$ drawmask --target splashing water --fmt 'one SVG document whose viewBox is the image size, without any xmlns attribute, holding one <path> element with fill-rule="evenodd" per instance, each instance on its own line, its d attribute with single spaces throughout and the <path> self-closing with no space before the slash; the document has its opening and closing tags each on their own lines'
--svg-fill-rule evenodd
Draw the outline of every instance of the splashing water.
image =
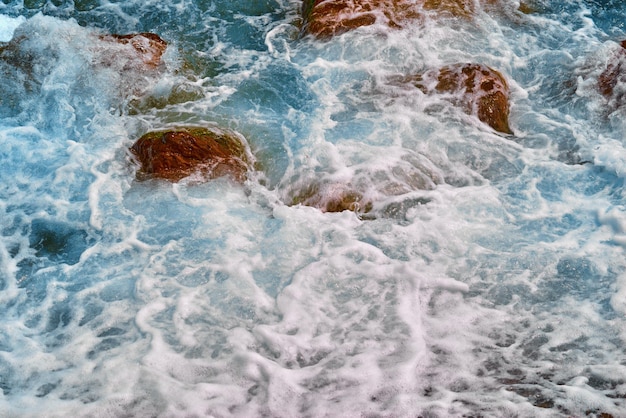
<svg viewBox="0 0 626 418">
<path fill-rule="evenodd" d="M 324 41 L 300 34 L 300 1 L 5 1 L 0 4 L 0 412 L 7 417 L 121 416 L 426 417 L 474 416 L 497 417 L 623 416 L 626 406 L 626 214 L 624 190 L 626 155 L 625 106 L 608 102 L 597 89 L 598 78 L 626 35 L 623 24 L 626 6 L 619 1 L 527 1 L 532 13 L 517 12 L 519 2 L 504 0 L 501 8 L 479 8 L 473 21 L 447 16 L 394 29 L 372 24 Z M 216 124 L 243 134 L 256 158 L 256 170 L 242 186 L 226 178 L 201 183 L 192 178 L 176 183 L 136 180 L 137 167 L 128 149 L 145 132 L 169 126 Z M 510 126 L 515 135 L 500 135 L 445 97 L 389 81 L 466 61 L 481 63 L 504 73 L 511 91 Z M 127 46 L 102 41 L 107 34 L 154 32 L 169 42 L 160 66 L 146 71 Z M 363 200 L 339 213 L 326 212 L 304 205 L 309 190 L 336 194 L 351 189 Z"/>
</svg>

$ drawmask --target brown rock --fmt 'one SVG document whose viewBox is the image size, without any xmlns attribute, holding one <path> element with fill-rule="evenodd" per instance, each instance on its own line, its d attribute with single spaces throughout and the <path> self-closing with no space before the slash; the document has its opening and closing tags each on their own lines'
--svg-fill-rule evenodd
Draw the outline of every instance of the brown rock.
<svg viewBox="0 0 626 418">
<path fill-rule="evenodd" d="M 244 139 L 237 133 L 216 128 L 194 127 L 187 127 L 146 133 L 131 147 L 131 151 L 136 157 L 141 165 L 138 175 L 138 179 L 159 178 L 176 182 L 193 174 L 198 174 L 207 179 L 216 178 L 222 176 L 229 176 L 239 182 L 245 181 L 250 165 L 251 159 Z"/>
<path fill-rule="evenodd" d="M 528 14 L 537 13 L 539 9 L 538 6 L 534 5 L 532 2 L 526 1 L 520 1 L 520 4 L 518 9 L 521 13 Z"/>
<path fill-rule="evenodd" d="M 304 0 L 303 8 L 304 32 L 321 38 L 325 38 L 343 33 L 356 28 L 379 23 L 398 28 L 403 26 L 407 23 L 422 18 L 424 14 L 459 17 L 469 19 L 476 13 L 476 2 L 472 0 Z M 499 0 L 480 0 L 480 3 L 492 5 L 499 3 Z"/>
<path fill-rule="evenodd" d="M 449 94 L 453 102 L 463 107 L 468 113 L 476 116 L 482 121 L 497 131 L 507 134 L 512 134 L 508 121 L 509 111 L 509 91 L 507 83 L 501 73 L 485 65 L 469 63 L 467 64 L 456 64 L 443 67 L 437 70 L 414 76 L 405 79 L 426 93 L 442 93 Z"/>
<path fill-rule="evenodd" d="M 626 82 L 626 40 L 621 42 L 621 48 L 618 49 L 609 60 L 607 67 L 598 78 L 598 86 L 601 93 L 606 97 L 610 99 L 613 97 L 615 88 L 620 80 L 622 83 Z"/>
<path fill-rule="evenodd" d="M 386 24 L 392 27 L 398 27 L 406 20 L 419 18 L 421 14 L 415 4 L 407 0 L 305 0 L 303 8 L 304 32 L 321 38 L 325 38 L 343 33 L 359 27 L 371 25 L 378 22 Z"/>
<path fill-rule="evenodd" d="M 121 35 L 119 34 L 105 35 L 100 38 L 106 42 L 113 42 L 122 45 L 128 45 L 132 47 L 130 54 L 124 54 L 130 56 L 117 57 L 121 59 L 137 59 L 149 69 L 156 69 L 161 63 L 161 58 L 167 47 L 167 42 L 154 33 L 138 33 L 134 34 L 129 34 Z"/>
<path fill-rule="evenodd" d="M 450 14 L 454 16 L 467 18 L 475 13 L 475 5 L 473 0 L 424 0 L 423 5 L 425 10 L 430 10 Z"/>
</svg>

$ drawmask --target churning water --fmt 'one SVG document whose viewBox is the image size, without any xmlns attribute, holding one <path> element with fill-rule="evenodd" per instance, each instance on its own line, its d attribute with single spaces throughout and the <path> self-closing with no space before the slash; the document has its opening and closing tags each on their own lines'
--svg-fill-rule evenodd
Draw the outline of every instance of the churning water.
<svg viewBox="0 0 626 418">
<path fill-rule="evenodd" d="M 3 0 L 0 4 L 0 282 L 0 415 L 4 417 L 463 417 L 626 417 L 626 258 L 626 108 L 606 101 L 595 84 L 625 34 L 626 3 L 620 0 L 537 0 L 534 13 L 519 13 L 517 0 L 506 0 L 496 9 L 480 10 L 473 21 L 431 19 L 399 30 L 370 25 L 326 41 L 300 35 L 300 0 L 131 0 Z M 146 131 L 167 126 L 210 123 L 233 129 L 247 138 L 259 168 L 243 186 L 222 178 L 208 183 L 137 181 L 128 148 Z M 387 80 L 459 62 L 479 62 L 500 70 L 510 82 L 512 136 L 502 136 L 442 98 L 394 85 Z M 371 212 L 323 213 L 315 208 L 292 204 L 299 189 L 315 184 L 352 184 L 374 202 Z M 102 34 L 153 31 L 169 42 L 162 67 L 151 72 L 128 64 L 114 47 L 103 45 Z"/>
</svg>

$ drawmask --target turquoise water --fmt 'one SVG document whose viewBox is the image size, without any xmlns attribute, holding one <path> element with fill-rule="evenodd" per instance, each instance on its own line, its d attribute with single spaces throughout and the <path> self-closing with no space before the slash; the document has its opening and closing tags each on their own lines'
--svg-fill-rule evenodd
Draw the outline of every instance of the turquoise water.
<svg viewBox="0 0 626 418">
<path fill-rule="evenodd" d="M 607 101 L 597 90 L 597 79 L 625 37 L 625 2 L 536 0 L 534 14 L 516 13 L 517 1 L 505 0 L 498 11 L 481 9 L 472 23 L 448 19 L 418 23 L 400 30 L 370 26 L 324 41 L 300 35 L 300 1 L 2 1 L 0 5 L 0 414 L 9 417 L 206 417 L 410 417 L 542 417 L 625 416 L 626 406 L 626 216 L 624 185 L 626 174 L 626 106 Z M 243 186 L 222 178 L 208 183 L 139 181 L 128 148 L 146 131 L 181 124 L 217 124 L 240 132 L 248 141 L 259 168 Z M 388 80 L 459 62 L 480 62 L 502 71 L 511 84 L 511 136 L 502 136 L 442 98 L 399 86 Z M 312 207 L 290 205 L 299 191 L 313 184 L 352 185 L 375 202 L 370 213 L 324 213 Z M 159 69 L 144 72 L 100 38 L 100 34 L 157 32 L 169 45 Z"/>
</svg>

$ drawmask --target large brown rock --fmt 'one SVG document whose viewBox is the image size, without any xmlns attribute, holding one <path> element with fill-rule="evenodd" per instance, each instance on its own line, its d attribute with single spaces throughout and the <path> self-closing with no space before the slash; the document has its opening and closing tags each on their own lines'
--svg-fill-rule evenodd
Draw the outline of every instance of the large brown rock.
<svg viewBox="0 0 626 418">
<path fill-rule="evenodd" d="M 472 114 L 495 130 L 507 134 L 513 134 L 508 122 L 509 112 L 509 90 L 507 82 L 501 73 L 485 65 L 472 63 L 448 65 L 436 70 L 429 71 L 425 73 L 402 79 L 409 82 L 428 94 L 438 93 L 448 95 L 453 102 L 465 109 L 467 113 Z"/>
<path fill-rule="evenodd" d="M 621 42 L 621 48 L 618 49 L 609 60 L 606 68 L 598 78 L 598 87 L 601 93 L 610 100 L 611 99 L 615 99 L 619 102 L 618 105 L 625 101 L 624 98 L 624 93 L 619 94 L 615 89 L 618 83 L 626 83 L 626 40 Z"/>
<path fill-rule="evenodd" d="M 141 165 L 138 175 L 138 179 L 159 178 L 176 182 L 193 174 L 198 175 L 204 179 L 210 179 L 222 176 L 229 176 L 240 183 L 246 180 L 251 162 L 251 157 L 244 138 L 235 132 L 216 128 L 196 127 L 185 127 L 146 133 L 136 141 L 131 150 Z"/>
<path fill-rule="evenodd" d="M 402 0 L 395 1 L 391 0 L 305 0 L 303 6 L 304 32 L 321 38 L 325 38 L 343 33 L 359 27 L 371 25 L 378 22 L 394 27 L 401 26 L 404 21 L 419 18 L 421 14 L 417 6 L 410 1 Z"/>
<path fill-rule="evenodd" d="M 406 24 L 422 18 L 426 15 L 433 16 L 451 16 L 469 19 L 477 12 L 476 7 L 480 4 L 499 6 L 499 0 L 481 0 L 477 2 L 473 0 L 304 0 L 303 9 L 304 32 L 322 38 L 340 34 L 359 27 L 371 25 L 375 23 L 385 24 L 390 27 L 400 28 Z M 519 8 L 522 10 L 523 2 Z"/>
</svg>

